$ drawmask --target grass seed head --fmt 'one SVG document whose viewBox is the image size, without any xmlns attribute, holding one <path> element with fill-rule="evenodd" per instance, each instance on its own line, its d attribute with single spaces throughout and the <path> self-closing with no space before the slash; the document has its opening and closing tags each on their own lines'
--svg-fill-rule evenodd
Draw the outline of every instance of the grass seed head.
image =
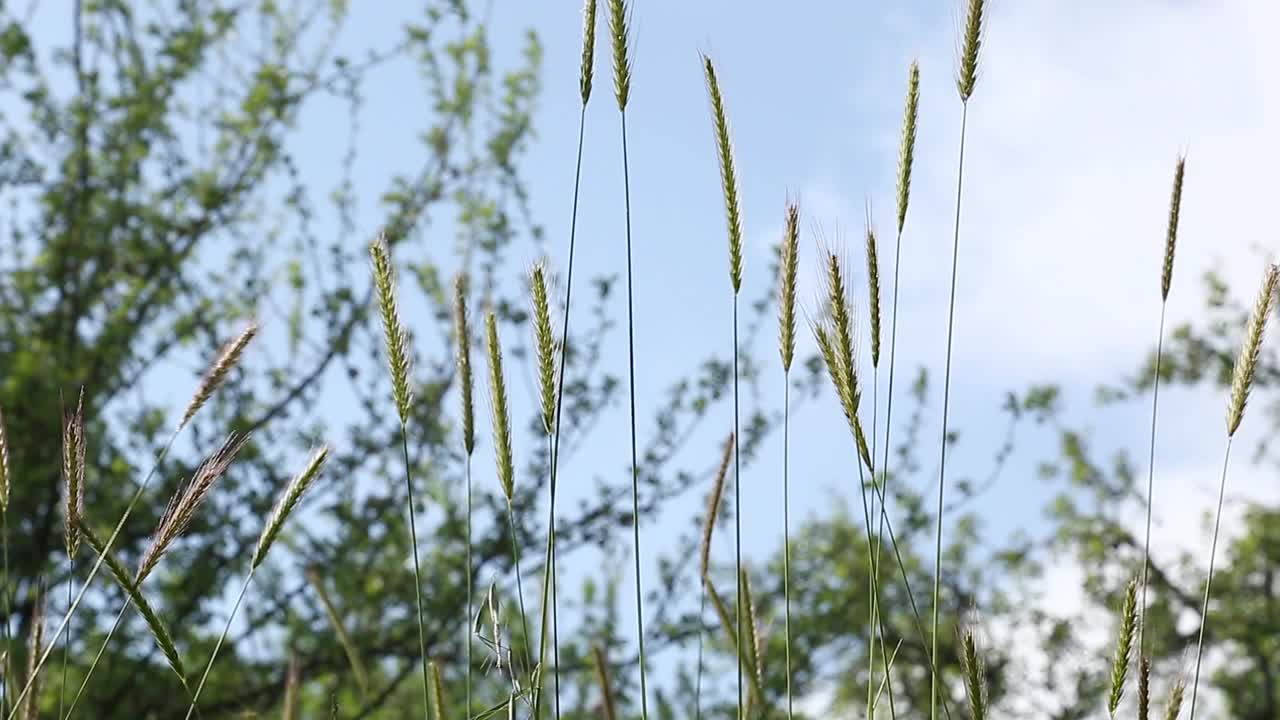
<svg viewBox="0 0 1280 720">
<path fill-rule="evenodd" d="M 960 43 L 960 56 L 956 82 L 962 102 L 967 103 L 973 93 L 978 74 L 979 55 L 983 37 L 983 24 L 985 5 L 985 0 L 967 0 L 966 18 Z"/>
<path fill-rule="evenodd" d="M 1275 295 L 1278 276 L 1277 266 L 1273 264 L 1267 268 L 1262 285 L 1247 324 L 1243 343 L 1234 368 L 1227 419 L 1227 433 L 1229 437 L 1233 436 L 1240 424 L 1251 387 L 1266 325 L 1270 314 Z"/>
<path fill-rule="evenodd" d="M 611 42 L 612 46 L 615 94 L 620 111 L 624 112 L 628 101 L 631 79 L 631 65 L 628 55 L 629 34 L 628 27 L 629 13 L 625 0 L 609 0 Z"/>
<path fill-rule="evenodd" d="M 262 531 L 253 556 L 251 565 L 253 569 L 258 568 L 265 559 L 267 553 L 281 531 L 290 514 L 297 506 L 305 493 L 317 478 L 329 454 L 329 446 L 323 445 L 314 452 L 302 471 L 293 478 L 279 499 Z"/>
<path fill-rule="evenodd" d="M 899 235 L 903 232 L 909 202 L 914 151 L 916 142 L 919 99 L 919 61 L 913 61 L 910 67 L 909 78 L 899 152 L 897 186 L 897 230 Z"/>
<path fill-rule="evenodd" d="M 398 313 L 395 282 L 395 272 L 384 235 L 380 234 L 370 246 L 374 285 L 384 331 L 387 356 L 392 382 L 393 397 L 402 426 L 407 425 L 412 397 L 409 382 L 410 367 L 409 354 L 409 339 Z"/>
<path fill-rule="evenodd" d="M 730 465 L 735 439 L 735 435 L 731 432 L 725 440 L 721 458 L 715 477 L 711 492 L 708 497 L 708 503 L 703 528 L 700 561 L 700 577 L 705 579 L 708 575 L 713 532 L 719 513 L 724 488 Z"/>
<path fill-rule="evenodd" d="M 795 338 L 796 289 L 798 267 L 799 219 L 799 205 L 794 202 L 789 202 L 786 207 L 785 228 L 780 250 L 779 323 L 779 346 L 784 372 L 789 372 L 794 356 Z"/>
<path fill-rule="evenodd" d="M 69 415 L 64 414 L 62 447 L 63 453 L 63 473 L 66 486 L 64 538 L 68 557 L 74 558 L 78 551 L 80 541 L 79 524 L 84 511 L 85 444 L 84 419 L 84 390 L 82 386 L 74 411 Z"/>
<path fill-rule="evenodd" d="M 446 717 L 444 708 L 448 706 L 447 700 L 444 693 L 444 687 L 439 664 L 432 660 L 429 665 L 432 687 L 432 700 L 433 712 L 435 720 L 445 720 Z"/>
<path fill-rule="evenodd" d="M 544 433 L 551 435 L 554 429 L 556 402 L 555 372 L 556 368 L 556 344 L 550 314 L 550 304 L 545 265 L 537 262 L 532 268 L 530 274 L 532 320 L 538 368 L 539 388 Z"/>
<path fill-rule="evenodd" d="M 238 365 L 246 348 L 259 332 L 259 324 L 252 319 L 237 336 L 225 344 L 199 383 L 183 415 L 179 428 L 185 427 L 225 381 L 229 375 Z"/>
<path fill-rule="evenodd" d="M 973 720 L 984 720 L 987 715 L 987 691 L 985 677 L 985 667 L 972 629 L 964 629 L 961 639 L 962 651 L 962 663 L 964 674 L 965 688 L 968 699 Z"/>
<path fill-rule="evenodd" d="M 594 62 L 594 53 L 596 33 L 597 0 L 586 0 L 584 11 L 584 19 L 583 42 L 580 73 L 580 90 L 581 100 L 584 107 L 587 103 L 591 94 Z"/>
<path fill-rule="evenodd" d="M 1108 709 L 1110 716 L 1114 717 L 1122 698 L 1130 664 L 1133 641 L 1137 624 L 1137 582 L 1131 579 L 1126 587 L 1124 599 L 1121 609 L 1119 631 L 1110 679 L 1110 692 L 1108 702 Z"/>
<path fill-rule="evenodd" d="M 0 407 L 0 512 L 7 512 L 8 508 L 11 486 L 11 477 L 10 454 L 3 412 Z"/>
<path fill-rule="evenodd" d="M 463 443 L 468 456 L 473 453 L 475 445 L 473 378 L 471 359 L 471 340 L 467 302 L 467 276 L 460 274 L 455 278 L 453 308 L 455 339 L 457 346 L 457 364 L 458 380 L 460 385 Z"/>
<path fill-rule="evenodd" d="M 1139 662 L 1138 683 L 1137 714 L 1138 720 L 1149 720 L 1150 714 L 1150 682 L 1151 666 L 1150 659 L 1145 655 L 1140 655 Z"/>
<path fill-rule="evenodd" d="M 486 316 L 486 340 L 489 369 L 490 402 L 494 439 L 495 455 L 499 480 L 504 496 L 509 503 L 513 500 L 514 490 L 514 471 L 510 419 L 504 373 L 502 353 L 498 332 L 496 314 L 491 309 Z"/>
<path fill-rule="evenodd" d="M 1180 214 L 1185 166 L 1185 156 L 1179 155 L 1176 164 L 1169 210 L 1164 259 L 1162 269 L 1162 300 L 1166 300 L 1170 291 Z"/>
<path fill-rule="evenodd" d="M 606 720 L 616 720 L 617 716 L 606 656 L 600 646 L 593 645 L 592 650 L 593 662 L 597 680 L 600 687 L 601 695 L 602 717 Z"/>
<path fill-rule="evenodd" d="M 735 295 L 740 291 L 743 260 L 741 206 L 731 138 L 722 96 L 713 62 L 709 56 L 703 55 L 704 70 L 711 106 L 725 208 L 729 243 L 730 279 Z"/>
<path fill-rule="evenodd" d="M 877 234 L 871 218 L 871 211 L 868 203 L 866 227 L 866 248 L 868 271 L 870 303 L 869 307 L 870 315 L 871 346 L 872 366 L 878 367 L 881 344 L 881 299 L 877 241 Z"/>
<path fill-rule="evenodd" d="M 1165 720 L 1177 720 L 1183 703 L 1186 684 L 1186 678 L 1180 675 L 1174 681 L 1166 708 Z"/>
<path fill-rule="evenodd" d="M 26 683 L 29 687 L 22 714 L 23 720 L 38 720 L 40 692 L 39 675 L 40 668 L 38 661 L 44 648 L 45 594 L 42 587 L 37 589 L 32 611 L 32 616 L 28 640 L 28 657 L 26 677 Z"/>
</svg>

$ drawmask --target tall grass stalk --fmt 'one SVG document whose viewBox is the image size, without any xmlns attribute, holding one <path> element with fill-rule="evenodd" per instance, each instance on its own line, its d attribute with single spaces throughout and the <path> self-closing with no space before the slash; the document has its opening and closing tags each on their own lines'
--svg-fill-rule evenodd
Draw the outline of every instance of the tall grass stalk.
<svg viewBox="0 0 1280 720">
<path fill-rule="evenodd" d="M 631 457 L 633 550 L 635 578 L 636 618 L 638 640 L 641 718 L 647 720 L 647 666 L 643 610 L 643 591 L 640 534 L 639 477 L 637 443 L 634 318 L 631 214 L 626 112 L 630 88 L 632 67 L 628 52 L 630 34 L 628 29 L 629 13 L 625 0 L 609 0 L 611 42 L 613 54 L 613 68 L 615 96 L 619 107 L 623 169 L 626 252 L 628 349 L 629 363 L 629 401 Z"/>
<path fill-rule="evenodd" d="M 429 677 L 426 650 L 422 585 L 416 528 L 416 515 L 412 477 L 412 465 L 408 448 L 407 432 L 411 409 L 409 338 L 398 314 L 394 268 L 385 238 L 380 235 L 370 246 L 374 285 L 384 331 L 387 356 L 392 382 L 392 391 L 400 422 L 400 435 L 404 469 L 407 514 L 409 522 L 413 561 L 422 682 L 424 719 L 429 713 Z"/>
<path fill-rule="evenodd" d="M 899 152 L 896 191 L 897 218 L 892 298 L 890 312 L 888 377 L 884 439 L 881 469 L 881 482 L 879 486 L 880 515 L 875 536 L 874 565 L 880 567 L 882 543 L 887 515 L 887 510 L 891 440 L 893 399 L 896 359 L 896 335 L 902 239 L 909 202 L 914 152 L 917 130 L 919 99 L 919 64 L 914 60 L 910 66 Z M 882 632 L 881 643 L 887 641 Z M 881 623 L 877 617 L 877 626 Z"/>
<path fill-rule="evenodd" d="M 460 390 L 463 442 L 465 454 L 466 514 L 465 573 L 466 615 L 463 623 L 466 671 L 465 676 L 465 706 L 468 717 L 472 711 L 473 642 L 471 630 L 471 623 L 474 616 L 474 602 L 472 546 L 473 500 L 472 462 L 475 445 L 473 382 L 471 355 L 471 338 L 467 300 L 468 283 L 466 275 L 460 273 L 455 279 L 453 313 L 457 357 L 456 362 Z"/>
<path fill-rule="evenodd" d="M 1273 263 L 1266 270 L 1262 284 L 1247 325 L 1240 353 L 1235 363 L 1227 415 L 1227 439 L 1224 457 L 1201 614 L 1201 619 L 1196 648 L 1196 660 L 1192 686 L 1190 719 L 1194 720 L 1197 702 L 1205 632 L 1208 623 L 1209 607 L 1229 461 L 1233 438 L 1241 422 L 1254 376 L 1265 330 L 1274 302 L 1280 271 Z"/>
<path fill-rule="evenodd" d="M 700 590 L 698 650 L 695 689 L 695 718 L 701 719 L 701 695 L 704 664 L 704 644 L 706 629 L 704 619 L 709 581 L 711 543 L 715 525 L 718 519 L 724 487 L 735 444 L 735 435 L 731 432 L 725 440 L 721 458 L 708 499 L 703 528 L 699 568 Z"/>
<path fill-rule="evenodd" d="M 329 448 L 326 444 L 314 452 L 301 472 L 296 475 L 285 488 L 263 527 L 242 586 L 217 641 L 194 694 L 185 719 L 190 720 L 196 710 L 199 698 L 236 614 L 245 596 L 255 573 L 260 567 L 289 517 L 318 476 L 329 454 Z"/>
<path fill-rule="evenodd" d="M 76 557 L 80 543 L 79 521 L 84 509 L 85 456 L 86 452 L 84 422 L 84 388 L 81 387 L 75 410 L 68 416 L 64 410 L 63 439 L 63 474 L 66 487 L 65 522 L 64 535 L 67 558 L 67 602 L 70 607 L 73 596 Z M 69 626 L 64 641 L 62 666 L 59 684 L 59 719 L 65 717 L 67 675 L 72 639 L 72 633 Z"/>
<path fill-rule="evenodd" d="M 732 291 L 733 313 L 733 367 L 734 433 L 737 437 L 740 431 L 738 306 L 741 284 L 743 263 L 741 205 L 729 127 L 716 72 L 711 57 L 703 55 L 704 70 L 712 115 L 717 157 L 724 200 L 728 240 L 729 276 Z M 734 460 L 735 573 L 741 576 L 741 538 L 740 445 L 735 443 Z M 738 637 L 743 637 L 745 608 L 739 591 L 735 609 Z M 737 672 L 738 712 L 742 717 L 743 703 L 742 658 L 739 652 Z"/>
<path fill-rule="evenodd" d="M 967 117 L 970 100 L 977 80 L 978 64 L 983 32 L 983 19 L 985 0 L 967 0 L 967 15 L 961 39 L 960 59 L 956 82 L 962 106 L 956 193 L 954 230 L 948 312 L 947 348 L 945 361 L 936 530 L 932 620 L 932 658 L 938 658 L 938 639 L 942 562 L 943 530 L 950 391 L 958 262 Z M 936 720 L 939 695 L 939 677 L 936 671 L 931 678 L 930 718 Z"/>
<path fill-rule="evenodd" d="M 34 662 L 35 677 L 49 658 L 57 640 L 66 629 L 84 596 L 100 569 L 133 510 L 137 505 L 179 435 L 238 365 L 246 348 L 259 331 L 257 323 L 251 321 L 238 336 L 225 344 L 199 383 L 180 421 L 167 438 L 149 470 L 134 493 L 112 532 L 104 544 L 104 549 L 82 582 L 80 589 L 46 647 Z M 32 690 L 33 683 L 30 677 L 13 701 L 7 720 L 14 720 L 24 699 Z"/>
<path fill-rule="evenodd" d="M 783 451 L 783 525 L 784 532 L 783 553 L 784 632 L 787 713 L 788 720 L 793 717 L 793 701 L 791 647 L 790 533 L 789 528 L 789 421 L 790 371 L 794 355 L 796 315 L 796 287 L 798 267 L 799 241 L 799 206 L 795 203 L 788 203 L 786 209 L 785 229 L 780 253 L 779 320 L 779 344 L 783 374 L 784 396 Z"/>
<path fill-rule="evenodd" d="M 1170 203 L 1161 278 L 1161 301 L 1155 360 L 1150 430 L 1146 519 L 1141 584 L 1140 617 L 1138 627 L 1138 647 L 1140 656 L 1145 656 L 1145 631 L 1150 562 L 1150 546 L 1154 492 L 1154 471 L 1159 391 L 1161 376 L 1163 341 L 1168 295 L 1170 291 L 1180 213 L 1185 164 L 1185 157 L 1179 156 L 1176 163 Z"/>
<path fill-rule="evenodd" d="M 872 407 L 871 458 L 875 458 L 877 446 L 879 366 L 881 339 L 881 305 L 880 280 L 877 238 L 868 201 L 866 212 L 865 241 L 868 275 L 871 358 L 872 362 Z M 879 623 L 879 558 L 871 545 L 874 532 L 872 520 L 876 517 L 876 472 L 869 467 L 873 489 L 866 520 L 869 557 L 871 570 L 868 584 L 869 606 L 869 619 L 867 703 L 867 718 L 875 718 L 876 698 L 874 678 L 876 650 L 877 630 Z M 862 491 L 865 499 L 865 487 Z M 882 643 L 887 641 L 881 637 Z"/>
<path fill-rule="evenodd" d="M 557 418 L 556 387 L 556 342 L 550 315 L 550 294 L 545 265 L 537 262 L 530 271 L 531 307 L 530 315 L 536 354 L 542 428 L 547 443 L 549 503 L 550 513 L 544 562 L 540 609 L 540 623 L 537 671 L 533 692 L 533 718 L 541 718 L 542 687 L 549 630 L 559 630 L 551 627 L 556 618 L 554 589 L 555 581 L 555 523 L 554 506 L 556 475 L 554 463 L 555 448 L 554 433 Z M 553 664 L 557 718 L 559 713 L 558 637 L 553 642 L 556 659 Z"/>
</svg>

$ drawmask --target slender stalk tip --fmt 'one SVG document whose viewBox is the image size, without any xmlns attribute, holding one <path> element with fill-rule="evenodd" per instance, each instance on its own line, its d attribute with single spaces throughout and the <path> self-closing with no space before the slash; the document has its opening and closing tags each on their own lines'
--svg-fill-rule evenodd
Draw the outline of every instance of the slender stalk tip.
<svg viewBox="0 0 1280 720">
<path fill-rule="evenodd" d="M 740 292 L 743 260 L 741 205 L 729 126 L 715 68 L 710 57 L 703 54 L 704 70 L 711 106 L 716 145 L 716 152 L 720 170 L 722 190 L 724 198 L 729 245 L 730 279 L 735 294 Z"/>
<path fill-rule="evenodd" d="M 966 103 L 972 95 L 978 75 L 979 55 L 983 37 L 983 24 L 985 5 L 985 0 L 967 0 L 967 10 L 965 23 L 960 43 L 960 58 L 956 81 L 961 100 Z"/>
<path fill-rule="evenodd" d="M 212 364 L 203 376 L 186 409 L 178 429 L 186 426 L 223 383 L 232 370 L 237 367 L 246 348 L 259 332 L 259 326 L 256 320 L 250 320 L 240 334 L 225 344 Z"/>
<path fill-rule="evenodd" d="M 289 516 L 299 503 L 305 493 L 317 478 L 328 456 L 330 450 L 328 445 L 323 445 L 314 451 L 304 468 L 292 479 L 279 499 L 262 531 L 251 562 L 251 569 L 256 570 L 265 559 L 267 553 L 281 531 Z"/>
<path fill-rule="evenodd" d="M 789 202 L 786 207 L 785 229 L 780 249 L 779 322 L 779 347 L 784 372 L 789 372 L 794 357 L 795 339 L 796 290 L 798 266 L 799 220 L 799 207 L 797 203 Z"/>
<path fill-rule="evenodd" d="M 460 274 L 455 278 L 453 308 L 455 339 L 457 346 L 457 356 L 456 361 L 461 399 L 463 445 L 468 457 L 473 453 L 475 446 L 473 383 L 471 356 L 471 340 L 467 302 L 468 282 L 466 274 Z"/>
<path fill-rule="evenodd" d="M 1181 205 L 1185 167 L 1185 156 L 1181 155 L 1177 158 L 1176 163 L 1169 210 L 1165 249 L 1162 270 L 1161 295 L 1163 300 L 1167 300 L 1171 285 Z"/>
<path fill-rule="evenodd" d="M 401 322 L 397 306 L 395 273 L 385 235 L 380 234 L 370 245 L 370 252 L 375 290 L 383 326 L 388 363 L 391 375 L 393 396 L 402 426 L 407 425 L 412 397 L 409 381 L 410 369 L 408 334 Z"/>
<path fill-rule="evenodd" d="M 611 41 L 613 53 L 613 62 L 615 94 L 620 111 L 624 113 L 628 102 L 631 79 L 631 65 L 628 55 L 629 33 L 628 28 L 629 12 L 625 0 L 609 0 Z"/>
<path fill-rule="evenodd" d="M 1270 314 L 1276 291 L 1277 280 L 1280 275 L 1276 264 L 1270 264 L 1266 270 L 1262 285 L 1247 324 L 1244 340 L 1234 368 L 1227 419 L 1227 437 L 1232 437 L 1240 425 L 1251 387 L 1266 325 Z"/>
<path fill-rule="evenodd" d="M 899 152 L 897 183 L 897 229 L 899 236 L 903 231 L 909 203 L 915 144 L 916 144 L 919 101 L 919 61 L 913 61 L 910 68 Z"/>
<path fill-rule="evenodd" d="M 596 32 L 597 0 L 586 0 L 584 11 L 584 19 L 583 42 L 580 73 L 580 94 L 582 103 L 585 108 L 591 94 L 594 63 L 594 53 Z"/>
<path fill-rule="evenodd" d="M 486 340 L 489 368 L 490 403 L 498 477 L 504 496 L 509 504 L 513 501 L 514 489 L 514 470 L 510 421 L 501 347 L 495 311 L 490 310 L 486 316 Z"/>
</svg>

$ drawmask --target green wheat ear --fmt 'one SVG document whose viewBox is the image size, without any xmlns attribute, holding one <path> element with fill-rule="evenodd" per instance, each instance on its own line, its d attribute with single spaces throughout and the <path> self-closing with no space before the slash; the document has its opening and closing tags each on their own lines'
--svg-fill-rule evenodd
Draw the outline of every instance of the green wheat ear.
<svg viewBox="0 0 1280 720">
<path fill-rule="evenodd" d="M 301 472 L 295 475 L 280 497 L 262 531 L 251 562 L 251 569 L 256 570 L 264 560 L 270 548 L 274 543 L 291 513 L 297 506 L 305 493 L 317 478 L 329 454 L 329 446 L 323 445 L 314 452 Z"/>
<path fill-rule="evenodd" d="M 966 694 L 969 700 L 972 720 L 985 720 L 987 713 L 987 690 L 985 680 L 985 670 L 983 662 L 977 648 L 977 644 L 973 631 L 966 629 L 963 633 L 961 641 L 962 649 L 962 664 L 965 677 L 965 686 Z"/>
<path fill-rule="evenodd" d="M 1278 273 L 1277 266 L 1273 264 L 1267 268 L 1262 285 L 1250 316 L 1241 350 L 1234 368 L 1228 412 L 1227 425 L 1228 437 L 1233 436 L 1241 422 L 1252 383 L 1265 329 L 1276 292 Z"/>
<path fill-rule="evenodd" d="M 66 496 L 64 536 L 66 551 L 70 559 L 77 555 L 81 537 L 79 531 L 80 519 L 84 511 L 85 444 L 84 423 L 84 391 L 83 386 L 80 390 L 75 410 L 64 418 L 62 450 L 63 448 L 63 473 L 66 486 Z"/>
<path fill-rule="evenodd" d="M 713 63 L 709 56 L 703 55 L 704 71 L 711 105 L 716 144 L 717 157 L 720 169 L 729 240 L 730 279 L 735 294 L 740 292 L 743 260 L 741 206 L 731 138 L 722 95 Z"/>
<path fill-rule="evenodd" d="M 870 302 L 869 310 L 870 314 L 871 349 L 872 363 L 873 368 L 878 366 L 880 356 L 881 338 L 881 307 L 880 276 L 878 258 L 877 235 L 871 216 L 870 206 L 868 204 L 866 226 L 866 247 Z"/>
<path fill-rule="evenodd" d="M 550 304 L 545 265 L 539 261 L 530 269 L 531 303 L 531 312 L 537 360 L 543 429 L 549 436 L 554 430 L 556 403 L 555 371 L 556 367 L 556 345 L 550 315 Z"/>
<path fill-rule="evenodd" d="M 385 237 L 380 234 L 370 246 L 374 285 L 384 331 L 386 349 L 392 381 L 393 396 L 401 424 L 407 425 L 412 397 L 409 387 L 409 377 L 410 369 L 408 351 L 409 342 L 407 332 L 402 324 L 398 313 L 395 284 L 395 274 Z"/>
<path fill-rule="evenodd" d="M 1109 715 L 1114 718 L 1122 698 L 1131 660 L 1132 647 L 1137 623 L 1137 580 L 1130 580 L 1126 587 L 1120 618 L 1120 623 L 1115 655 L 1113 661 L 1110 679 L 1110 693 L 1108 703 Z"/>
<path fill-rule="evenodd" d="M 961 41 L 960 58 L 956 81 L 958 91 L 963 102 L 967 102 L 972 95 L 977 80 L 980 48 L 982 43 L 984 10 L 985 0 L 968 0 L 968 5 L 965 25 Z"/>
<path fill-rule="evenodd" d="M 455 338 L 457 345 L 457 369 L 460 387 L 463 441 L 464 448 L 469 456 L 474 450 L 475 442 L 473 383 L 471 357 L 471 341 L 467 300 L 467 276 L 460 273 L 455 279 L 453 309 Z"/>
<path fill-rule="evenodd" d="M 909 72 L 909 77 L 899 151 L 897 185 L 897 229 L 899 236 L 903 231 L 909 203 L 914 152 L 917 134 L 919 99 L 919 61 L 912 61 Z"/>
<path fill-rule="evenodd" d="M 505 498 L 509 503 L 513 500 L 514 486 L 514 472 L 510 421 L 501 347 L 497 327 L 497 316 L 491 309 L 486 316 L 486 342 L 489 364 L 489 378 L 490 400 L 494 438 L 495 455 L 499 481 Z"/>
<path fill-rule="evenodd" d="M 784 372 L 789 371 L 794 357 L 795 340 L 796 286 L 798 266 L 799 216 L 799 205 L 790 201 L 786 207 L 785 229 L 780 251 L 779 322 L 779 348 Z"/>
<path fill-rule="evenodd" d="M 1185 156 L 1179 155 L 1176 164 L 1170 203 L 1164 259 L 1162 269 L 1162 282 L 1161 286 L 1162 300 L 1167 300 L 1171 285 L 1177 236 L 1179 223 L 1185 168 Z"/>
<path fill-rule="evenodd" d="M 624 0 L 609 0 L 611 45 L 612 43 L 615 94 L 620 111 L 625 111 L 628 100 L 631 80 L 631 65 L 628 55 L 629 32 L 627 27 L 628 19 L 628 10 Z"/>
<path fill-rule="evenodd" d="M 584 19 L 583 42 L 580 73 L 580 90 L 581 102 L 585 108 L 591 94 L 594 62 L 594 52 L 596 32 L 597 0 L 586 0 L 584 11 Z"/>
</svg>

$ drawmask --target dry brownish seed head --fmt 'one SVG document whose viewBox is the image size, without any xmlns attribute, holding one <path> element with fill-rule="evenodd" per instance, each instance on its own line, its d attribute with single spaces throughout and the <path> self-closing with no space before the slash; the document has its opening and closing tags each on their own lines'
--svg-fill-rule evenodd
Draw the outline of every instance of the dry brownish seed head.
<svg viewBox="0 0 1280 720">
<path fill-rule="evenodd" d="M 1247 401 L 1260 351 L 1265 329 L 1271 310 L 1276 291 L 1278 272 L 1276 264 L 1272 264 L 1267 268 L 1262 285 L 1247 324 L 1243 344 L 1234 368 L 1227 420 L 1227 437 L 1233 436 L 1240 424 Z"/>
<path fill-rule="evenodd" d="M 794 357 L 795 337 L 796 288 L 798 267 L 799 217 L 799 205 L 794 202 L 788 202 L 786 209 L 785 229 L 780 251 L 779 322 L 779 340 L 783 371 L 788 373 Z"/>
<path fill-rule="evenodd" d="M 823 251 L 825 258 L 825 273 L 823 277 L 827 294 L 826 301 L 830 310 L 832 338 L 839 362 L 843 383 L 849 396 L 846 411 L 854 411 L 848 419 L 852 422 L 860 403 L 860 393 L 857 372 L 856 344 L 854 340 L 854 314 L 851 308 L 852 302 L 848 295 L 846 266 L 839 252 L 831 248 Z"/>
<path fill-rule="evenodd" d="M 398 313 L 395 284 L 395 272 L 384 235 L 379 235 L 370 246 L 374 285 L 383 326 L 388 363 L 392 381 L 393 397 L 402 426 L 407 425 L 412 397 L 409 382 L 410 367 L 407 332 L 402 324 Z"/>
<path fill-rule="evenodd" d="M 10 455 L 7 435 L 2 408 L 0 408 L 0 512 L 7 512 L 9 501 L 11 484 Z"/>
<path fill-rule="evenodd" d="M 442 677 L 439 665 L 434 661 L 430 661 L 429 666 L 432 683 L 432 700 L 433 712 L 436 720 L 445 720 L 446 717 L 444 709 L 448 704 L 444 694 L 444 689 Z"/>
<path fill-rule="evenodd" d="M 960 43 L 960 57 L 957 75 L 957 88 L 963 102 L 967 102 L 972 95 L 977 80 L 979 56 L 983 32 L 983 20 L 985 0 L 967 0 L 967 10 L 965 23 Z"/>
<path fill-rule="evenodd" d="M 42 587 L 36 590 L 36 598 L 33 605 L 31 625 L 28 640 L 28 657 L 26 683 L 29 687 L 23 711 L 23 720 L 38 720 L 40 695 L 38 674 L 40 669 L 38 662 L 44 648 L 45 594 Z"/>
<path fill-rule="evenodd" d="M 530 271 L 532 321 L 537 359 L 543 429 L 546 434 L 551 435 L 554 429 L 556 402 L 555 372 L 556 366 L 556 344 L 550 314 L 550 301 L 545 266 L 542 262 L 535 264 Z"/>
<path fill-rule="evenodd" d="M 731 432 L 725 440 L 720 463 L 717 470 L 711 492 L 708 498 L 708 502 L 703 529 L 700 562 L 700 577 L 706 579 L 708 575 L 712 536 L 715 524 L 718 516 L 735 440 L 735 435 Z"/>
<path fill-rule="evenodd" d="M 750 669 L 757 681 L 761 681 L 763 677 L 763 653 L 760 641 L 760 631 L 756 609 L 753 597 L 749 573 L 746 568 L 741 568 L 739 575 L 739 590 L 747 621 L 743 624 L 747 637 L 743 639 L 749 653 Z"/>
<path fill-rule="evenodd" d="M 912 61 L 909 73 L 909 79 L 900 144 L 897 186 L 897 231 L 899 235 L 903 232 L 909 201 L 915 142 L 916 142 L 919 98 L 919 68 L 918 61 Z"/>
<path fill-rule="evenodd" d="M 1151 666 L 1149 658 L 1143 654 L 1139 660 L 1137 711 L 1138 720 L 1149 720 L 1150 712 L 1150 680 Z"/>
<path fill-rule="evenodd" d="M 1171 690 L 1166 709 L 1165 720 L 1177 720 L 1183 703 L 1186 684 L 1185 677 L 1179 675 L 1175 680 Z"/>
<path fill-rule="evenodd" d="M 475 445 L 473 381 L 471 358 L 471 341 L 467 302 L 467 277 L 460 273 L 455 279 L 454 288 L 454 320 L 455 338 L 457 345 L 457 367 L 460 388 L 463 438 L 464 448 L 469 456 L 473 453 Z"/>
<path fill-rule="evenodd" d="M 717 153 L 724 199 L 729 245 L 730 279 L 735 295 L 740 291 L 743 260 L 741 206 L 729 127 L 716 72 L 710 56 L 703 55 L 704 70 L 712 111 Z"/>
<path fill-rule="evenodd" d="M 866 247 L 869 285 L 870 305 L 871 354 L 873 368 L 878 367 L 881 343 L 881 306 L 880 277 L 878 259 L 877 236 L 872 219 L 869 201 L 867 207 L 866 234 Z"/>
<path fill-rule="evenodd" d="M 510 423 L 500 338 L 498 334 L 496 314 L 491 310 L 486 315 L 486 341 L 489 364 L 489 377 L 490 401 L 494 439 L 495 457 L 499 480 L 504 496 L 509 503 L 513 500 L 514 488 L 514 470 Z"/>
<path fill-rule="evenodd" d="M 591 94 L 594 62 L 594 50 L 596 31 L 597 0 L 586 0 L 584 11 L 584 20 L 583 43 L 580 73 L 580 90 L 581 100 L 584 107 L 587 103 Z"/>
<path fill-rule="evenodd" d="M 237 336 L 225 344 L 199 383 L 183 415 L 179 428 L 185 427 L 194 417 L 200 409 L 225 381 L 228 375 L 239 363 L 244 351 L 260 330 L 256 320 L 251 320 Z"/>
<path fill-rule="evenodd" d="M 84 510 L 85 445 L 84 422 L 84 391 L 83 386 L 80 390 L 75 410 L 69 415 L 64 415 L 63 444 L 63 471 L 66 488 L 64 539 L 68 556 L 74 558 L 77 553 L 80 542 L 79 523 Z"/>
<path fill-rule="evenodd" d="M 857 439 L 859 424 L 854 421 L 857 416 L 856 402 L 849 390 L 848 380 L 837 351 L 832 329 L 822 322 L 810 319 L 810 325 L 833 386 L 852 433 Z M 860 446 L 859 453 L 863 454 Z"/>
<path fill-rule="evenodd" d="M 615 94 L 620 111 L 624 112 L 628 101 L 631 77 L 631 66 L 628 56 L 629 33 L 627 28 L 628 10 L 624 0 L 609 0 L 610 18 L 610 30 L 613 53 L 613 62 Z"/>
<path fill-rule="evenodd" d="M 292 479 L 277 502 L 259 538 L 250 566 L 255 570 L 264 561 L 267 553 L 282 529 L 288 517 L 298 504 L 303 496 L 318 476 L 330 451 L 327 445 L 323 445 L 315 451 L 302 471 Z"/>
<path fill-rule="evenodd" d="M 160 520 L 149 545 L 140 560 L 134 583 L 140 586 L 152 571 L 171 544 L 188 526 L 215 483 L 224 473 L 248 440 L 248 435 L 238 436 L 232 433 L 217 451 L 200 465 L 187 483 L 171 500 Z"/>
<path fill-rule="evenodd" d="M 1108 703 L 1109 715 L 1114 717 L 1121 701 L 1131 659 L 1132 646 L 1137 623 L 1137 584 L 1135 580 L 1130 580 L 1126 587 L 1123 604 L 1121 609 L 1119 631 L 1111 675 L 1111 686 Z"/>
<path fill-rule="evenodd" d="M 1185 156 L 1180 155 L 1177 159 L 1169 210 L 1164 259 L 1162 270 L 1162 300 L 1166 300 L 1170 291 L 1179 221 L 1185 166 Z"/>
</svg>

